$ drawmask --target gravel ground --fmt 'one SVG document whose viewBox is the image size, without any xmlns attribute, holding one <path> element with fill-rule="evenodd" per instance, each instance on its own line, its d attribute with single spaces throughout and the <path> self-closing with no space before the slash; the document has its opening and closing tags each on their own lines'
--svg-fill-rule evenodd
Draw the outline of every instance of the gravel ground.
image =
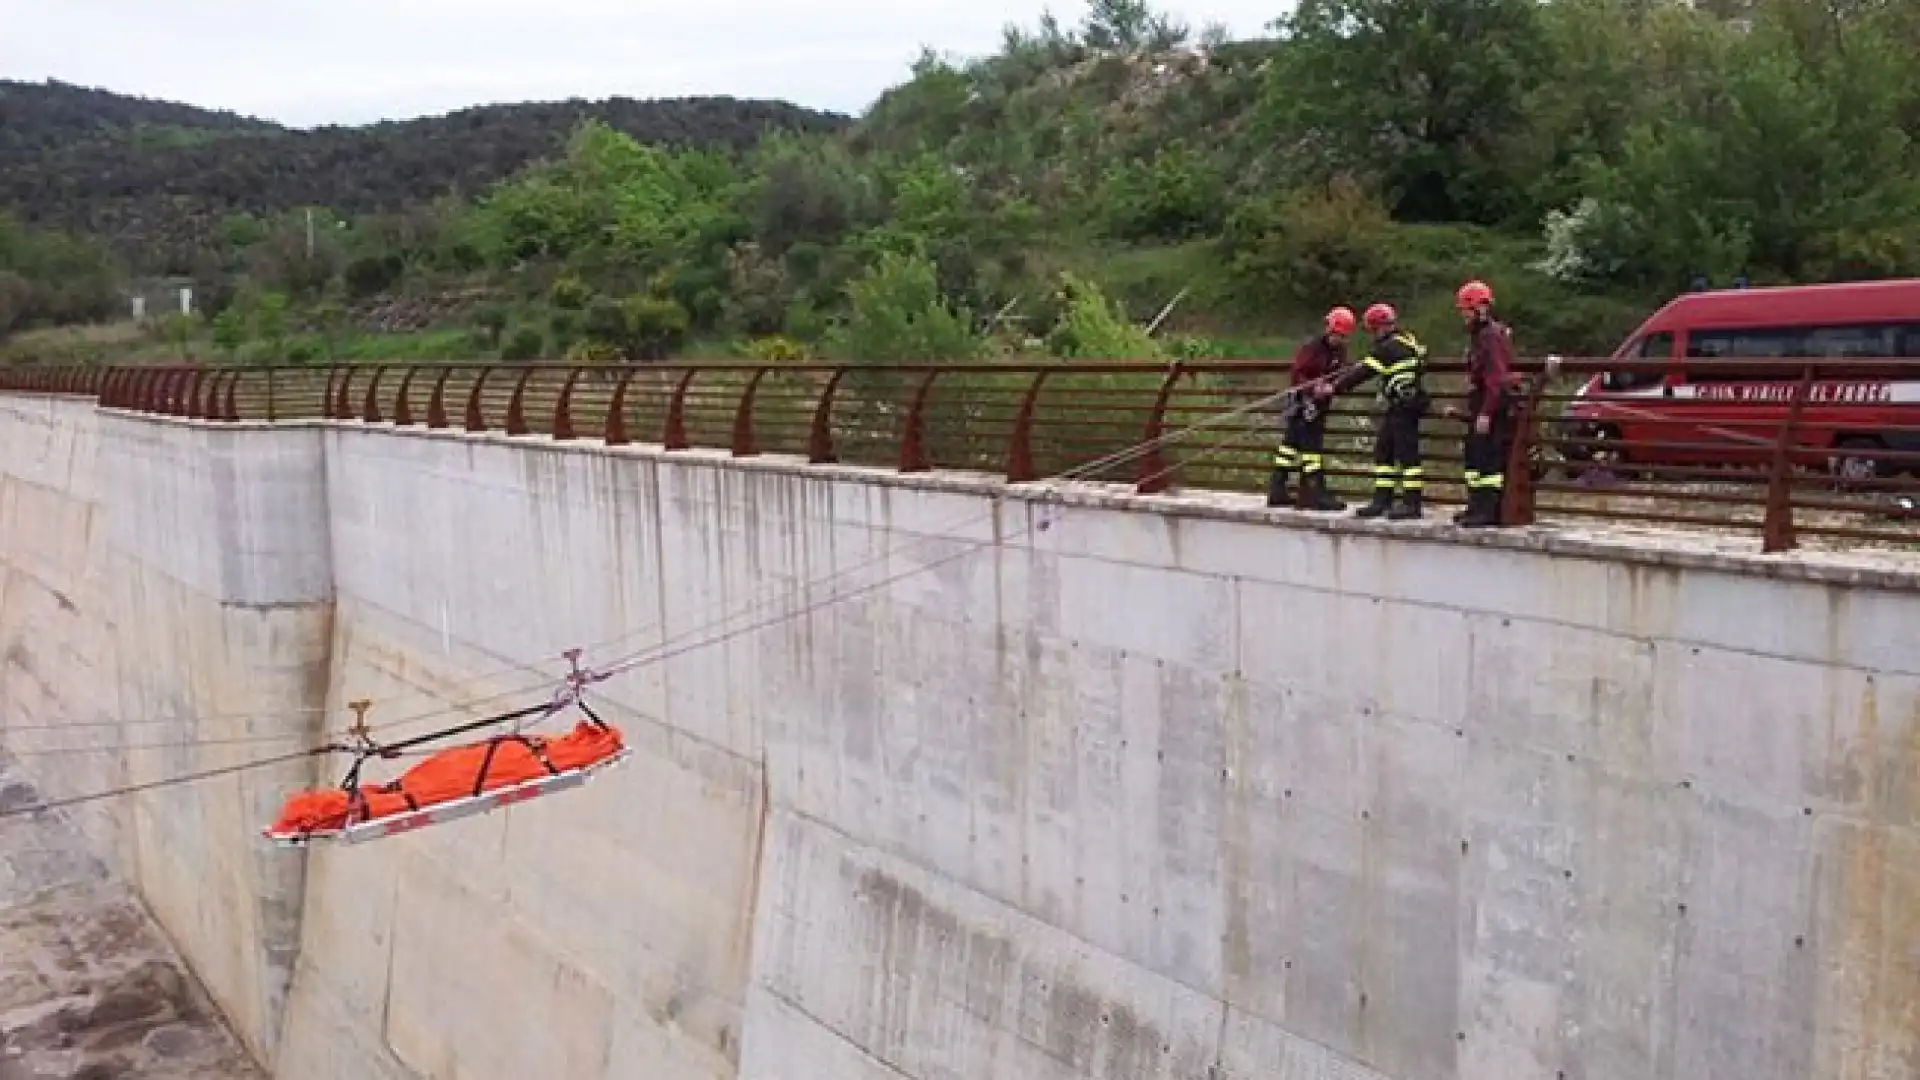
<svg viewBox="0 0 1920 1080">
<path fill-rule="evenodd" d="M 265 1080 L 266 1076 L 225 1027 L 219 1013 L 129 889 L 84 852 L 81 837 L 56 816 L 0 819 L 0 1080 Z M 0 760 L 0 809 L 30 804 L 39 796 Z"/>
</svg>

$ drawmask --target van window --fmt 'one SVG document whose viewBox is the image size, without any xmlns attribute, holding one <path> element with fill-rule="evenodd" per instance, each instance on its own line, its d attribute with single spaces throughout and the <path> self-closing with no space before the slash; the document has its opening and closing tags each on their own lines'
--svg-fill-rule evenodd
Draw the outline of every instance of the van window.
<svg viewBox="0 0 1920 1080">
<path fill-rule="evenodd" d="M 1608 372 L 1603 375 L 1602 388 L 1608 391 L 1624 391 L 1661 384 L 1665 376 L 1665 371 L 1654 371 Z M 1638 347 L 1629 349 L 1625 355 L 1646 360 L 1669 360 L 1673 350 L 1673 335 L 1669 332 L 1660 332 L 1647 336 L 1638 343 Z"/>
<path fill-rule="evenodd" d="M 1689 333 L 1687 354 L 1689 358 L 1727 358 L 1878 357 L 1920 356 L 1920 324 L 1839 325 L 1784 328 L 1747 328 L 1724 330 L 1697 330 Z"/>
</svg>

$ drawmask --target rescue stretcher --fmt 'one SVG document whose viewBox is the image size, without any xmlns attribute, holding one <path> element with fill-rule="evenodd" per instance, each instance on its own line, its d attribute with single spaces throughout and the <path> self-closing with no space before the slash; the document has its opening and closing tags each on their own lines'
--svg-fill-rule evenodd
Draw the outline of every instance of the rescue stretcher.
<svg viewBox="0 0 1920 1080">
<path fill-rule="evenodd" d="M 567 653 L 574 666 L 564 690 L 550 702 L 384 745 L 374 741 L 364 719 L 370 701 L 352 702 L 357 719 L 349 730 L 353 743 L 326 747 L 319 752 L 351 753 L 355 760 L 338 786 L 299 792 L 287 799 L 276 821 L 261 831 L 266 840 L 279 847 L 302 847 L 316 842 L 363 843 L 482 814 L 577 788 L 632 755 L 618 730 L 602 721 L 580 696 L 586 685 L 599 677 L 578 667 L 578 650 Z M 512 725 L 506 733 L 432 754 L 390 782 L 361 787 L 359 775 L 367 760 L 398 758 L 404 750 L 484 728 Z M 585 715 L 568 734 L 552 737 L 524 732 L 519 725 L 549 719 L 571 703 Z"/>
<path fill-rule="evenodd" d="M 270 825 L 262 834 L 277 847 L 301 848 L 315 842 L 353 844 L 390 837 L 420 829 L 490 812 L 582 786 L 599 773 L 625 762 L 633 752 L 624 746 L 614 754 L 589 765 L 490 789 L 474 795 L 361 821 L 332 829 L 278 831 Z"/>
</svg>

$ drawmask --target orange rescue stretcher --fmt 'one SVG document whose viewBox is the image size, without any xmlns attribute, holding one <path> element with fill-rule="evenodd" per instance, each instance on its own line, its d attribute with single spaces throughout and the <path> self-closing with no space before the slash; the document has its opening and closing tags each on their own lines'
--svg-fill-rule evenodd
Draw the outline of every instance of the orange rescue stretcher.
<svg viewBox="0 0 1920 1080">
<path fill-rule="evenodd" d="M 584 703 L 576 701 L 587 717 L 559 738 L 513 732 L 431 755 L 389 783 L 367 786 L 357 784 L 360 769 L 370 757 L 396 757 L 401 749 L 484 726 L 553 714 L 552 706 L 538 707 L 385 746 L 372 743 L 364 723 L 365 702 L 354 703 L 361 717 L 353 729 L 358 746 L 331 748 L 355 753 L 358 757 L 339 787 L 300 792 L 291 797 L 263 836 L 279 846 L 297 847 L 321 840 L 354 843 L 387 837 L 486 812 L 580 786 L 601 771 L 626 759 L 631 754 L 617 729 L 601 721 Z"/>
</svg>

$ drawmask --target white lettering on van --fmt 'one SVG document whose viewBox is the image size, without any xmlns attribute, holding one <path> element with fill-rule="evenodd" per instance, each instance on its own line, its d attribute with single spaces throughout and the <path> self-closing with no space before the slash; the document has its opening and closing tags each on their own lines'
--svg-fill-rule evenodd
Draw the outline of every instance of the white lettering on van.
<svg viewBox="0 0 1920 1080">
<path fill-rule="evenodd" d="M 1798 396 L 1799 383 L 1709 383 L 1692 385 L 1693 394 L 1701 399 L 1749 402 L 1790 402 Z M 1893 401 L 1893 388 L 1890 382 L 1824 382 L 1814 384 L 1810 389 L 1808 400 L 1814 403 L 1855 404 L 1884 404 Z"/>
</svg>

